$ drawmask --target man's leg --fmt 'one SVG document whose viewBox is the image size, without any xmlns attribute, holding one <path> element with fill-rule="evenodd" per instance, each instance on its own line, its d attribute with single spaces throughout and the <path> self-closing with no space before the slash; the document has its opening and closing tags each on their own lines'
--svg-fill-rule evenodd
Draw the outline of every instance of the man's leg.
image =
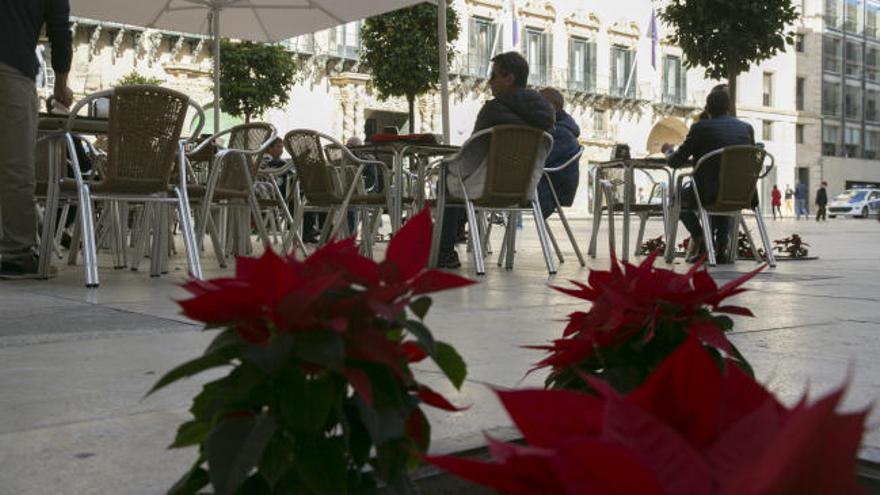
<svg viewBox="0 0 880 495">
<path fill-rule="evenodd" d="M 546 176 L 541 178 L 537 188 L 538 200 L 544 220 L 548 218 L 555 212 L 556 205 Z"/>
<path fill-rule="evenodd" d="M 682 223 L 688 231 L 691 237 L 692 241 L 698 239 L 702 238 L 703 232 L 696 210 L 696 199 L 692 187 L 688 186 L 683 187 L 682 194 L 682 209 L 680 213 L 680 219 Z"/>
<path fill-rule="evenodd" d="M 438 266 L 441 268 L 458 268 L 460 264 L 455 247 L 456 242 L 459 232 L 459 226 L 466 216 L 462 208 L 447 207 L 444 209 L 440 240 Z"/>
<path fill-rule="evenodd" d="M 732 217 L 726 216 L 711 216 L 710 221 L 714 234 L 715 249 L 718 256 L 718 263 L 727 263 L 729 260 L 728 246 L 729 242 L 730 224 Z"/>
<path fill-rule="evenodd" d="M 35 181 L 34 167 L 38 104 L 34 82 L 7 65 L 0 63 L 0 193 L 0 210 L 2 214 L 2 229 L 3 235 L 0 239 L 0 253 L 4 262 L 18 263 L 33 257 L 33 249 L 36 243 L 36 216 L 34 203 Z"/>
</svg>

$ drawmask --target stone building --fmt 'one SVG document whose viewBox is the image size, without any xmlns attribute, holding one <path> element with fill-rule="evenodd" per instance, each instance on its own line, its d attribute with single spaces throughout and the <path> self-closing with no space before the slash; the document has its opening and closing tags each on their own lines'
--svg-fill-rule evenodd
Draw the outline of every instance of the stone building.
<svg viewBox="0 0 880 495">
<path fill-rule="evenodd" d="M 531 62 L 530 84 L 556 87 L 565 94 L 567 109 L 582 128 L 581 142 L 587 150 L 581 163 L 583 183 L 573 210 L 587 212 L 586 184 L 589 162 L 608 159 L 615 143 L 627 143 L 635 157 L 657 152 L 664 143 L 680 144 L 702 106 L 708 90 L 718 82 L 706 80 L 701 69 L 685 69 L 680 49 L 666 42 L 662 24 L 656 44 L 650 32 L 652 9 L 662 5 L 648 0 L 617 0 L 613 2 L 585 2 L 573 0 L 453 0 L 462 26 L 451 68 L 451 141 L 459 144 L 467 138 L 481 104 L 490 97 L 487 78 L 492 55 L 517 49 Z M 295 128 L 313 128 L 341 138 L 370 135 L 390 125 L 409 130 L 405 99 L 380 100 L 369 85 L 370 77 L 359 65 L 359 22 L 284 41 L 284 45 L 297 59 L 299 69 L 287 108 L 272 110 L 262 117 L 283 132 Z M 77 96 L 109 87 L 132 70 L 161 79 L 166 86 L 184 91 L 207 108 L 211 106 L 210 45 L 203 37 L 80 20 L 75 25 L 75 56 L 71 84 Z M 761 188 L 765 199 L 772 183 L 793 184 L 797 167 L 811 171 L 816 167 L 808 153 L 819 137 L 818 84 L 806 76 L 819 72 L 807 62 L 816 58 L 790 50 L 740 76 L 739 115 L 755 127 L 756 135 L 776 157 L 777 168 Z M 440 132 L 440 95 L 428 94 L 417 98 L 415 132 Z M 814 17 L 806 17 L 800 28 L 805 33 Z M 816 45 L 814 36 L 804 36 L 804 45 Z M 236 119 L 226 116 L 221 124 L 232 124 Z M 804 103 L 802 112 L 795 106 Z"/>
</svg>

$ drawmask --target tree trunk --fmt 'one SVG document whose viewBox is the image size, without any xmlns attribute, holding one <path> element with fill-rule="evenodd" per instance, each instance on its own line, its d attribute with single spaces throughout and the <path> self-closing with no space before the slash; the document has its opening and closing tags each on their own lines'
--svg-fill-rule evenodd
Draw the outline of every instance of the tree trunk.
<svg viewBox="0 0 880 495">
<path fill-rule="evenodd" d="M 728 85 L 730 97 L 730 116 L 736 116 L 737 110 L 736 103 L 737 83 L 737 79 L 738 73 L 732 69 L 728 71 Z"/>
<path fill-rule="evenodd" d="M 415 131 L 415 120 L 414 107 L 414 103 L 415 95 L 407 95 L 408 104 L 409 112 L 409 133 L 414 135 Z"/>
<path fill-rule="evenodd" d="M 246 113 L 244 114 L 245 118 L 245 124 L 249 124 L 250 122 L 250 113 Z"/>
</svg>

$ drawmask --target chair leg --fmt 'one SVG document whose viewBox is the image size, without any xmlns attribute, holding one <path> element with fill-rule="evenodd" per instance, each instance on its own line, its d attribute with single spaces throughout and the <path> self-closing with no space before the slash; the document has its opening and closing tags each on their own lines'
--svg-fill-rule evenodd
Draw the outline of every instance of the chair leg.
<svg viewBox="0 0 880 495">
<path fill-rule="evenodd" d="M 211 239 L 213 249 L 219 265 L 222 268 L 227 268 L 227 263 L 225 253 L 218 233 L 216 224 L 213 218 L 210 214 L 206 220 L 207 224 L 207 230 Z M 196 237 L 197 246 L 198 244 L 198 238 Z"/>
<path fill-rule="evenodd" d="M 644 240 L 644 236 L 646 228 L 646 224 L 649 216 L 645 213 L 639 213 L 638 216 L 640 220 L 638 233 L 637 238 L 635 245 L 634 256 L 640 255 L 641 246 Z"/>
<path fill-rule="evenodd" d="M 93 204 L 90 193 L 88 184 L 84 184 L 80 191 L 80 208 L 82 227 L 81 231 L 83 247 L 83 255 L 86 274 L 86 288 L 95 288 L 99 286 L 99 281 L 97 265 L 97 259 L 95 239 L 95 227 L 93 209 Z"/>
<path fill-rule="evenodd" d="M 716 266 L 716 258 L 714 246 L 714 242 L 710 220 L 708 213 L 705 209 L 699 208 L 700 217 L 703 230 L 703 239 L 706 247 L 708 262 L 709 266 Z"/>
<path fill-rule="evenodd" d="M 594 195 L 593 202 L 593 222 L 588 251 L 588 256 L 592 258 L 596 258 L 597 252 L 598 233 L 601 226 L 602 210 L 602 195 L 598 192 L 601 186 L 597 182 L 596 187 L 597 191 Z M 609 210 L 610 208 L 610 202 L 609 204 Z"/>
<path fill-rule="evenodd" d="M 48 188 L 43 218 L 42 233 L 40 237 L 39 252 L 39 261 L 38 272 L 40 278 L 48 278 L 52 253 L 56 237 L 51 234 L 55 232 L 56 215 L 58 208 L 58 187 L 51 184 Z M 59 223 L 63 225 L 66 218 L 66 213 L 64 213 Z"/>
<path fill-rule="evenodd" d="M 260 237 L 263 243 L 264 249 L 272 249 L 272 244 L 265 226 L 263 223 L 258 201 L 253 191 L 250 194 L 249 199 L 251 214 L 252 215 Z"/>
<path fill-rule="evenodd" d="M 760 207 L 756 206 L 754 210 L 759 232 L 760 233 L 766 254 L 768 263 L 771 267 L 776 268 L 776 260 L 773 251 L 773 247 L 770 241 L 769 237 Z"/>
<path fill-rule="evenodd" d="M 161 233 L 163 224 L 162 220 L 163 212 L 159 204 L 153 204 L 152 207 L 154 214 L 152 220 L 153 227 L 152 230 L 152 239 L 150 261 L 150 277 L 154 278 L 160 276 L 161 270 L 161 259 L 163 247 L 162 237 Z"/>
<path fill-rule="evenodd" d="M 560 205 L 557 210 L 560 220 L 562 223 L 573 249 L 580 264 L 583 268 L 586 264 L 584 258 L 562 207 Z"/>
<path fill-rule="evenodd" d="M 534 219 L 537 229 L 539 238 L 547 267 L 548 272 L 551 276 L 556 274 L 557 270 L 551 249 L 547 227 L 543 215 L 541 211 L 540 206 L 536 200 L 531 200 Z"/>
<path fill-rule="evenodd" d="M 146 248 L 150 235 L 150 230 L 149 226 L 151 222 L 152 211 L 152 205 L 145 203 L 142 208 L 137 220 L 133 236 L 136 240 L 132 252 L 132 261 L 129 268 L 133 271 L 138 271 L 141 263 L 145 255 Z"/>
<path fill-rule="evenodd" d="M 482 245 L 480 237 L 480 231 L 476 216 L 475 208 L 472 202 L 466 200 L 465 205 L 468 223 L 470 231 L 470 245 L 474 260 L 477 275 L 480 276 L 485 275 L 485 271 L 484 260 L 482 254 Z"/>
<path fill-rule="evenodd" d="M 200 251 L 196 240 L 195 231 L 189 206 L 180 189 L 175 187 L 175 194 L 177 198 L 177 208 L 188 264 L 188 268 L 190 277 L 201 280 L 203 276 L 200 264 Z"/>
<path fill-rule="evenodd" d="M 517 233 L 516 230 L 520 220 L 518 212 L 512 212 L 508 214 L 508 223 L 507 227 L 508 231 L 508 242 L 505 249 L 505 268 L 511 271 L 514 267 L 516 248 Z"/>
<path fill-rule="evenodd" d="M 762 261 L 762 257 L 758 255 L 757 248 L 750 230 L 745 220 L 745 216 L 739 215 L 739 223 L 741 226 L 743 231 L 746 236 L 751 250 L 754 255 L 754 259 L 759 265 Z"/>
<path fill-rule="evenodd" d="M 171 212 L 168 203 L 159 203 L 159 211 L 161 216 L 161 220 L 159 236 L 161 243 L 160 257 L 159 262 L 160 274 L 164 275 L 168 273 L 170 245 L 171 240 L 170 219 Z"/>
<path fill-rule="evenodd" d="M 511 224 L 510 219 L 513 213 L 500 213 L 502 216 L 502 224 L 504 227 L 501 245 L 499 252 L 497 264 L 498 267 L 503 266 L 506 259 L 507 253 L 510 243 L 510 238 L 511 232 L 509 229 Z"/>
<path fill-rule="evenodd" d="M 560 264 L 564 263 L 565 259 L 553 232 L 551 228 L 545 223 L 548 236 L 555 253 Z"/>
<path fill-rule="evenodd" d="M 612 206 L 613 204 L 613 187 L 611 182 L 602 180 L 600 184 L 605 197 L 606 201 L 609 206 L 607 210 L 608 215 L 609 249 L 612 257 L 616 257 L 616 239 L 614 223 L 614 214 Z"/>
</svg>

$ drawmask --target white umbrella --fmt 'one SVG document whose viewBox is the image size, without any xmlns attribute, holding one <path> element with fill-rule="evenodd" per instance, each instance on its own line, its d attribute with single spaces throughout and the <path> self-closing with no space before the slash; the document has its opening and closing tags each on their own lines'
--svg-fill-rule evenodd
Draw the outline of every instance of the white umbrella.
<svg viewBox="0 0 880 495">
<path fill-rule="evenodd" d="M 387 12 L 418 3 L 424 0 L 71 0 L 71 12 L 74 16 L 174 31 L 207 34 L 213 37 L 214 49 L 214 132 L 219 131 L 219 58 L 221 33 L 225 37 L 267 42 L 274 42 Z"/>
</svg>

